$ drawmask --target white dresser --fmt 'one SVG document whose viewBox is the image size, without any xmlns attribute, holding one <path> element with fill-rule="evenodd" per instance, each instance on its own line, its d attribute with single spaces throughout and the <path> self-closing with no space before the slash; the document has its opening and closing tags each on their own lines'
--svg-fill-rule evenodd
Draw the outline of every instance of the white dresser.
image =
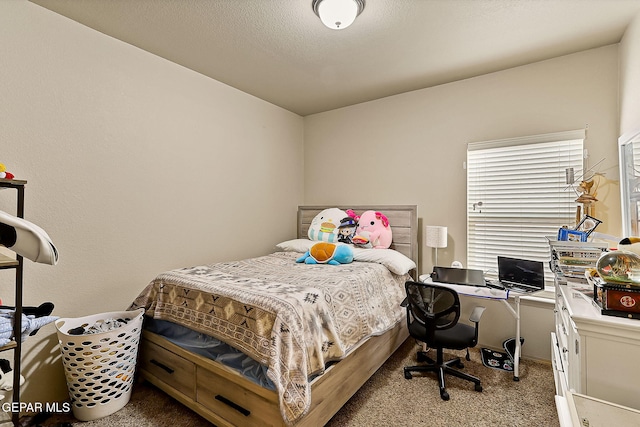
<svg viewBox="0 0 640 427">
<path fill-rule="evenodd" d="M 567 390 L 635 409 L 640 409 L 640 320 L 629 319 L 602 315 L 588 297 L 571 288 L 570 285 L 556 285 L 555 330 L 552 334 L 552 360 L 556 385 L 556 395 L 565 396 Z"/>
</svg>

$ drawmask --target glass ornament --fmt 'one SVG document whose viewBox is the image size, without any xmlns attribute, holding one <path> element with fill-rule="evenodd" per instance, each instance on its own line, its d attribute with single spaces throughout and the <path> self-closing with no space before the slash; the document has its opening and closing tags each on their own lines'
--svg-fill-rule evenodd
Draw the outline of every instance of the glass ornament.
<svg viewBox="0 0 640 427">
<path fill-rule="evenodd" d="M 621 250 L 606 252 L 601 255 L 596 264 L 596 267 L 599 275 L 606 283 L 614 285 L 627 285 L 640 286 L 640 256 L 632 252 Z"/>
</svg>

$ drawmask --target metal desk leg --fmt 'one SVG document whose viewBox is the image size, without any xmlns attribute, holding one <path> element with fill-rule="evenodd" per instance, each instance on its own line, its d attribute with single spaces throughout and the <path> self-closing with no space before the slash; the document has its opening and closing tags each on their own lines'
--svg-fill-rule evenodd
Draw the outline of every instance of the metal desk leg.
<svg viewBox="0 0 640 427">
<path fill-rule="evenodd" d="M 519 364 L 521 352 L 521 344 L 520 331 L 521 327 L 520 322 L 520 297 L 515 295 L 514 299 L 516 307 L 515 311 L 516 315 L 516 335 L 515 339 L 516 341 L 514 359 L 514 374 L 513 381 L 519 381 Z"/>
<path fill-rule="evenodd" d="M 519 381 L 519 365 L 521 349 L 520 336 L 520 298 L 517 294 L 514 298 L 515 304 L 515 310 L 507 300 L 501 300 L 515 319 L 516 321 L 516 342 L 514 358 L 514 372 L 513 381 Z"/>
</svg>

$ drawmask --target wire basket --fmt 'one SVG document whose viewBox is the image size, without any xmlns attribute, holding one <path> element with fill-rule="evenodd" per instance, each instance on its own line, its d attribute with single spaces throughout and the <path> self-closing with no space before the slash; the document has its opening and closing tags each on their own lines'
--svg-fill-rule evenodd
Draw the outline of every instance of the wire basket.
<svg viewBox="0 0 640 427">
<path fill-rule="evenodd" d="M 548 237 L 551 253 L 550 266 L 551 270 L 559 280 L 569 280 L 577 282 L 586 283 L 585 275 L 585 271 L 591 268 L 595 268 L 596 264 L 602 253 L 608 250 L 608 243 L 592 242 L 558 241 Z"/>
<path fill-rule="evenodd" d="M 73 414 L 80 421 L 95 420 L 112 414 L 124 407 L 130 400 L 141 333 L 144 309 L 133 311 L 108 312 L 79 318 L 61 318 L 55 322 Z M 82 335 L 68 334 L 73 328 L 85 327 L 108 319 L 130 319 L 126 324 L 110 331 Z"/>
</svg>

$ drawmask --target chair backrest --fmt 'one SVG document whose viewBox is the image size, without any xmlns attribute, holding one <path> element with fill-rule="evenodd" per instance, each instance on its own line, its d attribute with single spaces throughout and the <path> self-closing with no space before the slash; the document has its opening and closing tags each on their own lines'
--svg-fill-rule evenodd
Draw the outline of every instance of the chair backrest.
<svg viewBox="0 0 640 427">
<path fill-rule="evenodd" d="M 425 326 L 428 334 L 432 334 L 437 330 L 447 329 L 452 327 L 458 322 L 460 315 L 460 301 L 457 292 L 453 289 L 432 284 L 409 281 L 405 284 L 408 302 L 407 306 L 408 312 L 407 321 L 410 322 L 411 315 L 416 320 Z"/>
</svg>

